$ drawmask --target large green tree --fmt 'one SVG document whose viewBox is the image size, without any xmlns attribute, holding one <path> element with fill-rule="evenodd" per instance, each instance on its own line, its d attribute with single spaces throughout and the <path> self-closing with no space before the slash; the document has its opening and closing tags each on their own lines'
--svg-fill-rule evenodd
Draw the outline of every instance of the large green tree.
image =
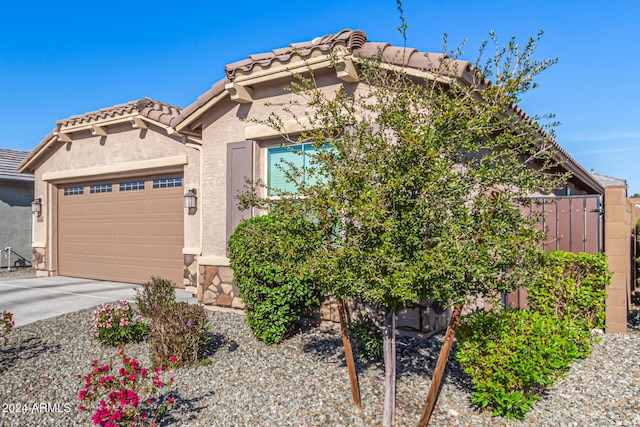
<svg viewBox="0 0 640 427">
<path fill-rule="evenodd" d="M 317 86 L 313 70 L 299 75 L 289 89 L 298 96 L 299 106 L 274 106 L 274 114 L 265 122 L 284 131 L 282 124 L 293 115 L 311 130 L 291 139 L 292 143 L 311 143 L 317 149 L 307 153 L 303 167 L 285 161 L 282 167 L 296 191 L 271 188 L 269 193 L 280 197 L 262 197 L 261 183 L 257 181 L 241 201 L 292 217 L 305 217 L 321 223 L 324 243 L 314 256 L 311 266 L 323 287 L 340 298 L 354 297 L 386 308 L 384 325 L 386 385 L 383 425 L 393 424 L 395 401 L 395 314 L 411 303 L 431 299 L 446 307 L 455 307 L 452 331 L 448 334 L 449 346 L 462 305 L 475 297 L 512 291 L 525 282 L 542 236 L 529 219 L 521 214 L 520 206 L 531 193 L 547 194 L 567 177 L 557 173 L 555 146 L 537 117 L 527 118 L 515 105 L 527 91 L 535 87 L 534 78 L 556 61 L 531 59 L 540 35 L 520 47 L 513 38 L 503 49 L 491 33 L 495 49 L 488 59 L 484 42 L 475 65 L 456 60 L 460 50 L 436 58 L 427 70 L 418 70 L 388 63 L 381 55 L 357 59 L 359 83 L 331 92 Z M 343 52 L 335 52 L 337 64 Z M 302 106 L 305 114 L 295 114 Z"/>
</svg>

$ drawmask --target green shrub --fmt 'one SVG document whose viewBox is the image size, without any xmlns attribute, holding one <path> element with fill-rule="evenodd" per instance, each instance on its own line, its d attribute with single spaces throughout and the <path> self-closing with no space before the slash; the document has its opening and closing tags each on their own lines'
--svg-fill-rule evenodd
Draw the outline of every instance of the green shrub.
<svg viewBox="0 0 640 427">
<path fill-rule="evenodd" d="M 466 373 L 471 377 L 474 388 L 472 402 L 482 409 L 492 410 L 494 415 L 522 419 L 540 397 L 540 393 L 544 388 L 552 386 L 558 378 L 565 374 L 573 361 L 587 356 L 590 351 L 590 332 L 573 328 L 568 319 L 560 321 L 554 316 L 523 310 L 506 310 L 493 312 L 477 311 L 464 317 L 457 332 L 458 344 L 457 358 Z M 585 341 L 588 345 L 579 345 Z"/>
<path fill-rule="evenodd" d="M 375 323 L 370 316 L 364 315 L 353 321 L 349 325 L 350 338 L 354 341 L 357 353 L 359 358 L 364 361 L 381 361 L 383 356 L 383 339 L 381 329 Z"/>
<path fill-rule="evenodd" d="M 150 357 L 154 367 L 171 366 L 191 366 L 197 364 L 206 353 L 208 322 L 204 307 L 183 302 L 176 302 L 175 295 L 175 284 L 169 280 L 152 276 L 152 280 L 136 291 L 136 300 L 139 312 L 150 321 Z"/>
<path fill-rule="evenodd" d="M 531 309 L 538 312 L 563 318 L 579 327 L 590 329 L 595 328 L 604 328 L 605 312 L 606 286 L 610 284 L 611 278 L 605 255 L 601 254 L 574 253 L 559 251 L 549 252 L 545 259 L 542 273 L 533 285 L 527 287 L 528 295 L 528 302 Z"/>
<path fill-rule="evenodd" d="M 281 342 L 292 330 L 295 322 L 306 307 L 319 303 L 319 293 L 315 288 L 312 274 L 305 272 L 306 263 L 319 243 L 316 224 L 301 218 L 290 222 L 275 214 L 268 214 L 241 222 L 232 234 L 229 241 L 229 254 L 236 284 L 245 305 L 248 323 L 257 338 L 268 344 Z"/>
<path fill-rule="evenodd" d="M 133 342 L 140 342 L 149 332 L 148 325 L 141 320 L 135 313 L 133 309 L 126 300 L 122 300 L 119 304 L 104 303 L 93 311 L 93 319 L 94 337 L 105 346 L 116 346 Z"/>
</svg>

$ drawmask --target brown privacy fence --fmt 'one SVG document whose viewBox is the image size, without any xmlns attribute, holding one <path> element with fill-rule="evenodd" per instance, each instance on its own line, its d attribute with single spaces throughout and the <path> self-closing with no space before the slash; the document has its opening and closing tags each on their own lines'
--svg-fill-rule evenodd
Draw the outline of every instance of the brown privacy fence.
<svg viewBox="0 0 640 427">
<path fill-rule="evenodd" d="M 571 196 L 532 197 L 530 205 L 522 207 L 522 211 L 536 220 L 539 228 L 547 232 L 547 239 L 542 249 L 549 251 L 559 250 L 576 253 L 584 252 L 589 253 L 603 252 L 604 247 L 604 217 L 603 200 L 601 195 L 579 195 Z M 503 296 L 503 303 L 507 306 L 517 308 L 528 308 L 526 289 L 522 288 L 517 291 Z"/>
<path fill-rule="evenodd" d="M 532 198 L 531 205 L 522 209 L 538 221 L 539 227 L 547 232 L 547 240 L 542 248 L 549 251 L 560 250 L 576 253 L 584 252 L 589 253 L 603 252 L 603 212 L 602 197 L 598 195 L 581 195 L 575 196 L 539 197 Z"/>
</svg>

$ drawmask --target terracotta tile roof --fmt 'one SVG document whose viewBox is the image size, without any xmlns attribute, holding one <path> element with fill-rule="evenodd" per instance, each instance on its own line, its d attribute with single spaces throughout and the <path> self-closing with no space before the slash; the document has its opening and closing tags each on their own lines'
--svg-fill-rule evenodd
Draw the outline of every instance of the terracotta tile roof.
<svg viewBox="0 0 640 427">
<path fill-rule="evenodd" d="M 224 66 L 228 79 L 233 80 L 237 71 L 249 71 L 256 66 L 267 67 L 274 61 L 278 61 L 282 63 L 288 62 L 293 55 L 309 56 L 315 50 L 319 50 L 323 52 L 328 52 L 336 46 L 341 45 L 353 51 L 359 49 L 365 42 L 367 37 L 365 33 L 359 30 L 345 29 L 335 34 L 329 34 L 315 39 L 311 41 L 293 43 L 286 47 L 273 50 L 270 52 L 250 55 L 248 58 Z"/>
<path fill-rule="evenodd" d="M 116 117 L 137 112 L 145 117 L 160 123 L 170 126 L 180 114 L 181 108 L 157 101 L 154 101 L 149 98 L 142 99 L 118 105 L 79 115 L 72 116 L 66 119 L 57 121 L 58 128 L 62 126 L 70 126 L 93 122 Z"/>
<path fill-rule="evenodd" d="M 142 98 L 142 99 L 118 105 L 79 115 L 75 115 L 65 119 L 56 122 L 56 128 L 51 131 L 22 161 L 18 168 L 22 170 L 30 170 L 25 167 L 36 157 L 39 156 L 40 152 L 53 142 L 55 142 L 55 132 L 60 130 L 61 126 L 69 126 L 86 124 L 120 116 L 137 112 L 144 117 L 170 127 L 174 127 L 182 110 L 178 107 L 173 106 L 162 102 L 152 100 L 149 98 Z"/>
<path fill-rule="evenodd" d="M 172 121 L 172 126 L 176 126 L 196 111 L 202 107 L 225 90 L 225 85 L 231 81 L 226 77 L 216 82 L 208 91 L 207 91 L 198 97 L 196 101 L 191 104 L 181 111 L 180 115 Z"/>
<path fill-rule="evenodd" d="M 30 152 L 0 148 L 0 181 L 23 181 L 34 182 L 34 177 L 30 174 L 23 174 L 18 172 L 18 166 L 27 156 Z"/>
</svg>

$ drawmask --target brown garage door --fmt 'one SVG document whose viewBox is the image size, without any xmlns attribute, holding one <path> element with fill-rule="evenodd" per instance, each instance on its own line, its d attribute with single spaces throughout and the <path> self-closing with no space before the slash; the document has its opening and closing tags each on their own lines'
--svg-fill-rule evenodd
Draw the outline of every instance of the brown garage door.
<svg viewBox="0 0 640 427">
<path fill-rule="evenodd" d="M 183 197 L 182 178 L 178 176 L 157 176 L 86 183 L 60 186 L 58 190 L 58 274 L 62 275 L 134 283 L 144 283 L 154 276 L 166 278 L 182 284 L 183 255 Z"/>
</svg>

